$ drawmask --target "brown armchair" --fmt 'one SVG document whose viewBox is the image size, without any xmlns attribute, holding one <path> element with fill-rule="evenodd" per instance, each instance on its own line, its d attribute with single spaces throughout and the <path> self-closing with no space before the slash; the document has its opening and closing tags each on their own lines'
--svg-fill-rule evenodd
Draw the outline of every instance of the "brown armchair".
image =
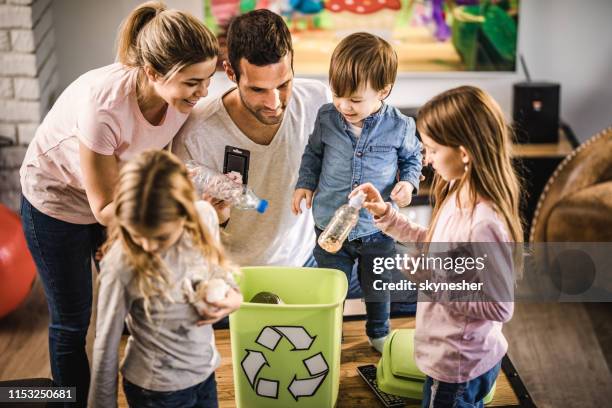
<svg viewBox="0 0 612 408">
<path fill-rule="evenodd" d="M 537 204 L 531 226 L 529 242 L 533 244 L 546 242 L 569 243 L 558 245 L 533 245 L 532 263 L 537 267 L 529 277 L 534 283 L 533 287 L 538 289 L 536 293 L 556 296 L 561 293 L 568 295 L 583 295 L 584 299 L 593 298 L 593 288 L 604 291 L 597 292 L 594 299 L 607 299 L 612 292 L 612 286 L 608 278 L 609 255 L 593 245 L 579 243 L 612 243 L 612 126 L 592 137 L 572 151 L 558 166 L 546 184 Z"/>
<path fill-rule="evenodd" d="M 529 242 L 612 242 L 612 126 L 589 138 L 562 161 L 548 181 L 539 199 L 531 226 Z"/>
</svg>

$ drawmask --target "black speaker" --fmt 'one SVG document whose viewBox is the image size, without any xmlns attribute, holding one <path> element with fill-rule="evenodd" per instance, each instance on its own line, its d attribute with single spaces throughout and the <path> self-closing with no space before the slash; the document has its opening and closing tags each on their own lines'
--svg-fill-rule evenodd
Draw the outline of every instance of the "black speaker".
<svg viewBox="0 0 612 408">
<path fill-rule="evenodd" d="M 514 126 L 518 143 L 558 143 L 560 98 L 560 85 L 556 83 L 540 82 L 522 82 L 514 84 L 513 101 L 513 114 Z"/>
</svg>

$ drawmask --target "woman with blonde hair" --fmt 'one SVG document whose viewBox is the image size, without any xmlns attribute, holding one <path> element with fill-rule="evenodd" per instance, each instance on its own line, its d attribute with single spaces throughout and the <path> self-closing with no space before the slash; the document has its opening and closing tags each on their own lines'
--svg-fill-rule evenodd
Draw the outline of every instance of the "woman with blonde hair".
<svg viewBox="0 0 612 408">
<path fill-rule="evenodd" d="M 130 333 L 121 369 L 125 394 L 130 407 L 167 406 L 184 407 L 217 407 L 215 372 L 221 359 L 215 347 L 212 324 L 238 308 L 243 299 L 232 278 L 235 268 L 226 258 L 219 242 L 219 227 L 215 210 L 208 202 L 198 201 L 184 165 L 174 156 L 165 151 L 147 151 L 134 158 L 121 169 L 115 195 L 115 218 L 111 221 L 109 239 L 105 245 L 99 280 L 96 336 L 93 351 L 92 379 L 88 406 L 110 408 L 117 406 L 117 372 L 120 341 L 125 320 Z M 212 278 L 226 281 L 228 289 L 224 299 L 210 304 L 205 296 L 196 303 L 191 288 L 210 283 Z"/>
<path fill-rule="evenodd" d="M 161 149 L 168 145 L 185 121 L 196 102 L 207 94 L 207 88 L 215 69 L 219 45 L 213 34 L 196 18 L 184 12 L 166 9 L 162 3 L 150 2 L 138 6 L 125 20 L 118 34 L 117 62 L 85 73 L 68 86 L 59 97 L 39 127 L 29 147 L 20 171 L 22 190 L 21 216 L 29 248 L 34 258 L 46 295 L 50 312 L 49 339 L 50 362 L 54 383 L 59 386 L 76 386 L 77 405 L 84 406 L 89 382 L 89 367 L 85 349 L 85 340 L 90 319 L 92 298 L 91 257 L 103 239 L 103 225 L 107 225 L 114 212 L 112 194 L 121 163 L 146 149 Z"/>
<path fill-rule="evenodd" d="M 512 243 L 523 242 L 523 233 L 519 211 L 520 184 L 512 164 L 510 152 L 511 138 L 501 110 L 493 98 L 479 88 L 463 86 L 442 93 L 425 104 L 419 111 L 417 126 L 426 150 L 426 162 L 430 163 L 436 172 L 432 187 L 434 207 L 430 227 L 419 226 L 384 202 L 379 192 L 371 185 L 367 184 L 357 187 L 351 194 L 362 191 L 367 195 L 365 206 L 374 216 L 375 223 L 384 232 L 401 242 L 422 243 L 430 249 L 435 242 L 456 249 L 459 245 L 477 249 L 476 254 L 486 254 L 486 279 L 484 283 L 491 291 L 474 295 L 495 294 L 483 301 L 478 297 L 454 301 L 436 301 L 445 295 L 422 301 L 421 294 L 417 305 L 414 357 L 419 368 L 427 377 L 424 385 L 422 406 L 426 408 L 449 407 L 482 407 L 484 398 L 492 388 L 501 367 L 501 361 L 509 346 L 502 332 L 503 324 L 511 319 L 513 312 L 512 285 L 514 272 L 521 266 L 520 252 Z M 463 272 L 456 267 L 452 272 L 460 276 Z"/>
</svg>

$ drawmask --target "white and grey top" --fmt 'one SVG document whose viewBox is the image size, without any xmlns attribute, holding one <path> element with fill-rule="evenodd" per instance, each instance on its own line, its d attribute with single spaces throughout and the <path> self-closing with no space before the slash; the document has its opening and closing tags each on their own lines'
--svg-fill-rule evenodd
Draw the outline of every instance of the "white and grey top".
<svg viewBox="0 0 612 408">
<path fill-rule="evenodd" d="M 125 321 L 130 332 L 124 358 L 121 364 L 121 373 L 128 381 L 145 389 L 156 391 L 173 391 L 187 388 L 206 380 L 220 364 L 220 357 L 215 346 L 212 325 L 197 326 L 196 322 L 202 319 L 187 300 L 183 286 L 186 281 L 194 282 L 209 278 L 210 269 L 200 251 L 193 247 L 192 239 L 184 232 L 178 242 L 159 256 L 171 275 L 172 288 L 168 291 L 172 301 L 158 298 L 153 299 L 149 308 L 151 319 L 146 318 L 142 297 L 139 292 L 132 268 L 128 265 L 120 243 L 116 242 L 102 260 L 99 284 L 96 334 L 93 352 L 92 376 L 89 397 L 89 407 L 117 407 L 117 388 L 119 345 Z M 207 202 L 199 201 L 196 206 L 204 226 L 208 227 L 218 241 L 219 237 L 218 219 L 214 210 Z M 226 281 L 235 288 L 233 278 L 227 276 Z"/>
</svg>

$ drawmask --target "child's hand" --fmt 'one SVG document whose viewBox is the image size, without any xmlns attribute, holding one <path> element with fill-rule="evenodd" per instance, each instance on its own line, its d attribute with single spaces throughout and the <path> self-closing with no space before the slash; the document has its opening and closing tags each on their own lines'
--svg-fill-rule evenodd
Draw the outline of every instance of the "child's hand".
<svg viewBox="0 0 612 408">
<path fill-rule="evenodd" d="M 301 207 L 300 209 L 302 199 L 306 199 L 306 206 L 309 210 L 312 205 L 313 192 L 310 190 L 302 188 L 299 188 L 294 191 L 292 202 L 292 211 L 294 215 L 302 214 Z"/>
<path fill-rule="evenodd" d="M 399 181 L 394 187 L 390 195 L 390 197 L 399 207 L 403 207 L 408 206 L 411 202 L 412 197 L 412 193 L 415 187 L 410 183 L 406 181 Z"/>
<path fill-rule="evenodd" d="M 365 208 L 372 214 L 378 217 L 380 217 L 386 213 L 387 209 L 387 204 L 383 201 L 382 197 L 377 189 L 370 183 L 366 183 L 356 187 L 349 195 L 350 199 L 360 191 L 364 193 L 366 196 L 363 206 Z"/>
<path fill-rule="evenodd" d="M 200 307 L 198 307 L 198 312 L 204 319 L 199 321 L 196 324 L 200 326 L 208 324 L 214 324 L 223 318 L 239 308 L 243 300 L 243 297 L 241 293 L 235 289 L 230 289 L 223 300 L 209 303 L 205 301 L 201 302 Z"/>
</svg>

